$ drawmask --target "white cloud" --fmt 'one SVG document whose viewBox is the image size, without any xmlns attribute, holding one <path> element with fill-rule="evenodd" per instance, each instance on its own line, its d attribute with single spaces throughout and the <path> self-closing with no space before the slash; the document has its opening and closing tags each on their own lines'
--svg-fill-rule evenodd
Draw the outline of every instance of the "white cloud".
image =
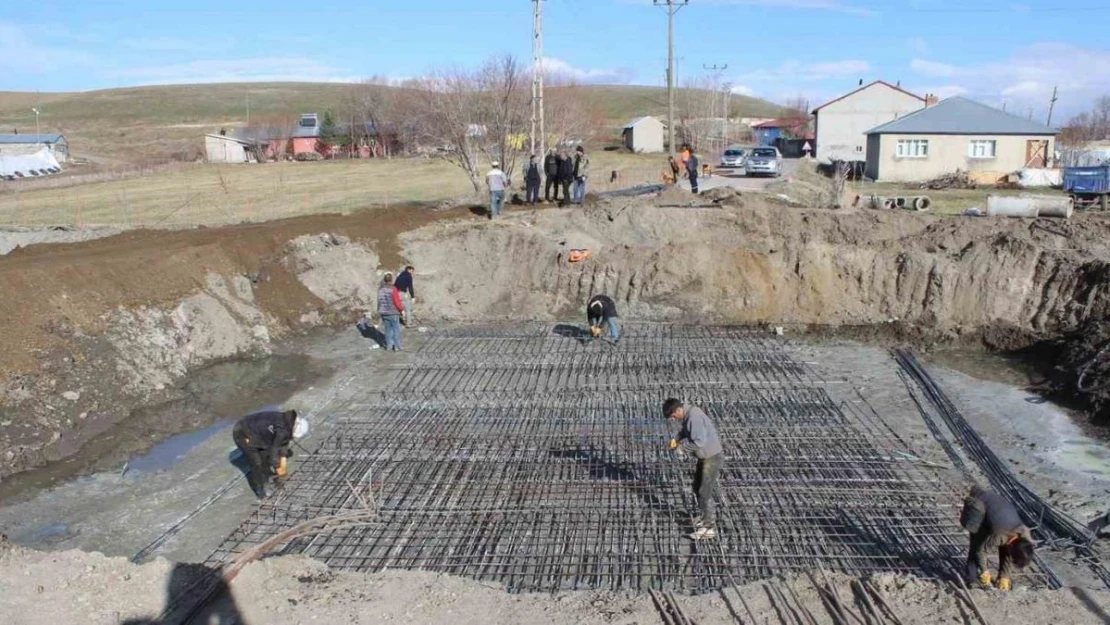
<svg viewBox="0 0 1110 625">
<path fill-rule="evenodd" d="M 945 83 L 974 99 L 998 107 L 1005 101 L 1021 111 L 1031 107 L 1038 113 L 1046 109 L 1054 87 L 1058 87 L 1060 100 L 1056 110 L 1067 116 L 1089 107 L 1096 97 L 1110 92 L 1110 74 L 1089 68 L 1110 67 L 1110 50 L 1086 48 L 1071 44 L 1057 43 L 1036 43 L 1022 46 L 1008 58 L 984 63 L 961 65 L 955 65 L 919 59 L 912 60 L 910 68 L 919 75 L 931 78 L 945 78 Z"/>
<path fill-rule="evenodd" d="M 138 37 L 121 40 L 122 45 L 138 50 L 154 52 L 180 52 L 202 50 L 211 51 L 215 49 L 229 48 L 234 42 L 233 38 L 220 36 L 205 37 L 203 44 L 193 41 L 172 37 L 151 36 L 153 37 Z"/>
<path fill-rule="evenodd" d="M 84 52 L 60 46 L 44 45 L 38 42 L 48 40 L 35 36 L 36 27 L 30 27 L 0 20 L 0 72 L 36 74 L 69 68 L 93 66 L 95 60 L 93 56 Z"/>
<path fill-rule="evenodd" d="M 747 96 L 755 96 L 756 94 L 755 90 L 745 85 L 734 85 L 729 89 L 732 94 Z"/>
<path fill-rule="evenodd" d="M 156 66 L 130 68 L 115 73 L 116 78 L 147 84 L 169 84 L 241 82 L 357 82 L 361 78 L 346 71 L 311 59 L 299 57 L 260 57 L 256 58 L 225 60 L 206 60 Z"/>
<path fill-rule="evenodd" d="M 624 68 L 604 69 L 587 69 L 576 67 L 567 62 L 556 58 L 544 57 L 543 63 L 545 76 L 549 75 L 555 77 L 584 83 L 605 84 L 619 84 L 629 82 L 632 77 L 632 71 Z"/>
<path fill-rule="evenodd" d="M 968 89 L 960 85 L 949 84 L 944 85 L 920 87 L 915 91 L 920 95 L 931 94 L 941 99 L 952 97 L 965 95 L 969 93 Z"/>
</svg>

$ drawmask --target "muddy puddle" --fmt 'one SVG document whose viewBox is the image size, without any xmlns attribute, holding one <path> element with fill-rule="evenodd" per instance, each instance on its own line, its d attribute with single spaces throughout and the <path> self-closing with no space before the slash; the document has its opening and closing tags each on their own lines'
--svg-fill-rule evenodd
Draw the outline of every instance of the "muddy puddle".
<svg viewBox="0 0 1110 625">
<path fill-rule="evenodd" d="M 114 471 L 127 476 L 139 475 L 171 468 L 191 450 L 230 427 L 238 417 L 260 410 L 277 407 L 295 393 L 332 373 L 324 363 L 303 355 L 282 355 L 256 359 L 220 363 L 196 371 L 180 384 L 178 398 L 166 403 L 138 409 L 104 433 L 89 440 L 73 455 L 38 469 L 14 475 L 0 483 L 0 503 L 9 504 L 28 499 L 43 490 L 86 475 Z"/>
<path fill-rule="evenodd" d="M 938 366 L 959 372 L 979 380 L 998 383 L 1020 388 L 1024 388 L 1043 380 L 1043 376 L 1039 375 L 1033 365 L 1018 357 L 982 350 L 947 349 L 931 352 L 922 359 L 927 365 Z"/>
</svg>

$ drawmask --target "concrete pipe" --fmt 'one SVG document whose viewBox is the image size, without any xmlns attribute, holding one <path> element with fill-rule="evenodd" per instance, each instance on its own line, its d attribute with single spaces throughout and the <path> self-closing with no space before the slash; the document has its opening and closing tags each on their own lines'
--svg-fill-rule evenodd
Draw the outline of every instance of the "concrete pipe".
<svg viewBox="0 0 1110 625">
<path fill-rule="evenodd" d="M 928 211 L 931 207 L 931 199 L 926 196 L 922 196 L 913 198 L 913 209 L 920 212 L 924 211 Z"/>
<path fill-rule="evenodd" d="M 893 197 L 896 207 L 902 209 L 906 208 L 907 202 L 906 197 L 898 197 L 894 198 Z"/>
<path fill-rule="evenodd" d="M 1070 218 L 1074 210 L 1074 203 L 1070 197 L 1043 196 L 1032 196 L 1012 197 L 991 195 L 987 197 L 986 215 L 991 216 L 1018 217 L 1032 218 L 1041 217 L 1049 217 Z"/>
</svg>

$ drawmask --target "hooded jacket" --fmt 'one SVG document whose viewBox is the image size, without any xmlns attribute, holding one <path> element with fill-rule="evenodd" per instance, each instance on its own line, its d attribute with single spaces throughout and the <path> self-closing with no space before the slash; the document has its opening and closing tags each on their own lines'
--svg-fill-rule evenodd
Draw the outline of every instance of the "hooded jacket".
<svg viewBox="0 0 1110 625">
<path fill-rule="evenodd" d="M 243 417 L 236 425 L 235 430 L 245 438 L 245 443 L 248 447 L 262 451 L 271 468 L 278 467 L 283 450 L 287 449 L 293 439 L 293 431 L 295 424 L 295 416 L 291 413 L 272 411 L 264 411 Z"/>
</svg>

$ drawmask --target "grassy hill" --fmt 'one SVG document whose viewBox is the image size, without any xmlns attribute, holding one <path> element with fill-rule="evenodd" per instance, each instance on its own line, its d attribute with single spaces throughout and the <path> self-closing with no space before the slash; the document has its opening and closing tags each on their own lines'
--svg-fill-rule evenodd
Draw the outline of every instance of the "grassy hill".
<svg viewBox="0 0 1110 625">
<path fill-rule="evenodd" d="M 21 132 L 35 132 L 35 117 L 29 108 L 39 106 L 43 132 L 63 132 L 68 138 L 73 154 L 105 164 L 127 164 L 173 160 L 191 160 L 202 154 L 204 134 L 225 126 L 246 123 L 249 96 L 251 118 L 282 116 L 292 118 L 303 112 L 315 112 L 338 107 L 361 85 L 328 83 L 228 83 L 222 84 L 156 86 L 69 93 L 48 93 L 0 92 L 0 133 L 16 128 Z M 578 88 L 612 125 L 618 126 L 641 114 L 664 115 L 666 110 L 666 89 L 661 87 L 587 85 Z M 746 96 L 731 96 L 731 116 L 775 116 L 784 109 L 779 105 Z"/>
</svg>

